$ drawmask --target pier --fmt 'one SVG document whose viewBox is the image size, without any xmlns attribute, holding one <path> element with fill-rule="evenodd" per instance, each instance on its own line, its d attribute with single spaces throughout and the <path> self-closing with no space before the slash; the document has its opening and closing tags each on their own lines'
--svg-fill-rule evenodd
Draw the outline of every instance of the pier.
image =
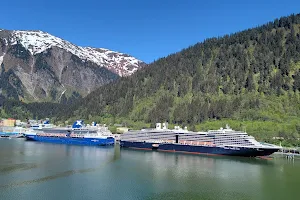
<svg viewBox="0 0 300 200">
<path fill-rule="evenodd" d="M 289 160 L 300 159 L 300 155 L 299 148 L 292 148 L 284 147 L 283 146 L 282 151 L 276 152 L 271 156 L 275 158 L 280 157 L 285 158 Z"/>
</svg>

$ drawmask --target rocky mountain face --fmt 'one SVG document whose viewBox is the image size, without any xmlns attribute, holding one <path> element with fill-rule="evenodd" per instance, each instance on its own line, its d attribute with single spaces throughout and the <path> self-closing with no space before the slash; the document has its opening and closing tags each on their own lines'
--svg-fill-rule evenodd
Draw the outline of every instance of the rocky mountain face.
<svg viewBox="0 0 300 200">
<path fill-rule="evenodd" d="M 83 47 L 77 46 L 69 42 L 44 32 L 40 31 L 16 31 L 0 30 L 0 96 L 15 99 L 29 101 L 61 101 L 61 99 L 74 98 L 87 95 L 96 88 L 123 76 L 130 76 L 146 64 L 129 55 L 101 48 Z"/>
</svg>

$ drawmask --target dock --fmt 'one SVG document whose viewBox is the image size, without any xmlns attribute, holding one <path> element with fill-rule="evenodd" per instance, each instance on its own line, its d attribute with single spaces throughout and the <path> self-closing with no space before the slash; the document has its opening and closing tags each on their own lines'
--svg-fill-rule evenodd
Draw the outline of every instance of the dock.
<svg viewBox="0 0 300 200">
<path fill-rule="evenodd" d="M 271 155 L 271 157 L 276 158 L 285 158 L 289 160 L 299 159 L 300 161 L 300 153 L 299 148 L 292 148 L 284 147 L 283 146 L 282 151 L 276 152 Z"/>
</svg>

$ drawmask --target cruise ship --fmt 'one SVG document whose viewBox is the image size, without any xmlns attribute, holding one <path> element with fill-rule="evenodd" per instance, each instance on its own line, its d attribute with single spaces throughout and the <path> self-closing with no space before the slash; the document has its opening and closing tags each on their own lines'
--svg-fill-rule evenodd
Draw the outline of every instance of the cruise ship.
<svg viewBox="0 0 300 200">
<path fill-rule="evenodd" d="M 174 129 L 168 129 L 168 123 L 157 123 L 155 129 L 144 129 L 137 131 L 129 131 L 121 135 L 120 144 L 121 147 L 126 147 L 136 149 L 153 150 L 171 152 L 177 152 L 197 154 L 216 155 L 241 156 L 247 157 L 266 156 L 278 151 L 281 147 L 271 144 L 257 142 L 254 137 L 249 135 L 245 132 L 232 130 L 227 124 L 225 128 L 221 128 L 218 130 L 210 130 L 207 132 L 196 132 L 188 131 L 186 127 L 183 129 L 176 125 Z"/>
<path fill-rule="evenodd" d="M 40 130 L 45 128 L 47 129 L 51 128 L 55 128 L 56 127 L 55 125 L 50 123 L 50 120 L 46 119 L 48 120 L 46 120 L 41 123 L 33 122 L 34 123 L 30 122 L 29 121 L 30 127 L 31 129 L 36 130 Z"/>
<path fill-rule="evenodd" d="M 16 126 L 17 127 L 0 127 L 0 137 L 8 137 L 21 138 L 25 135 L 22 135 L 27 131 L 29 131 L 25 128 Z"/>
<path fill-rule="evenodd" d="M 72 126 L 72 128 L 60 128 L 56 127 L 52 128 L 43 127 L 42 129 L 37 129 L 33 132 L 24 134 L 27 140 L 34 141 L 54 143 L 65 144 L 90 145 L 97 146 L 114 145 L 115 140 L 113 134 L 107 129 L 109 128 L 105 126 L 101 126 L 94 124 L 91 126 L 85 126 L 83 120 L 77 120 Z"/>
</svg>

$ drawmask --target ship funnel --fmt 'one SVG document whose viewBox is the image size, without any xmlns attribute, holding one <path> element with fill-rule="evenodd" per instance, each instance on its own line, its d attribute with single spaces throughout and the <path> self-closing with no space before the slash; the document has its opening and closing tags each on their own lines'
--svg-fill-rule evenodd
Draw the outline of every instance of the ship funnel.
<svg viewBox="0 0 300 200">
<path fill-rule="evenodd" d="M 166 129 L 168 128 L 168 123 L 163 123 L 162 127 L 163 125 L 163 127 L 161 128 Z"/>
<path fill-rule="evenodd" d="M 160 130 L 161 128 L 161 123 L 156 123 L 156 129 Z"/>
<path fill-rule="evenodd" d="M 72 128 L 82 128 L 84 124 L 83 120 L 78 120 L 74 122 L 72 126 Z"/>
</svg>

